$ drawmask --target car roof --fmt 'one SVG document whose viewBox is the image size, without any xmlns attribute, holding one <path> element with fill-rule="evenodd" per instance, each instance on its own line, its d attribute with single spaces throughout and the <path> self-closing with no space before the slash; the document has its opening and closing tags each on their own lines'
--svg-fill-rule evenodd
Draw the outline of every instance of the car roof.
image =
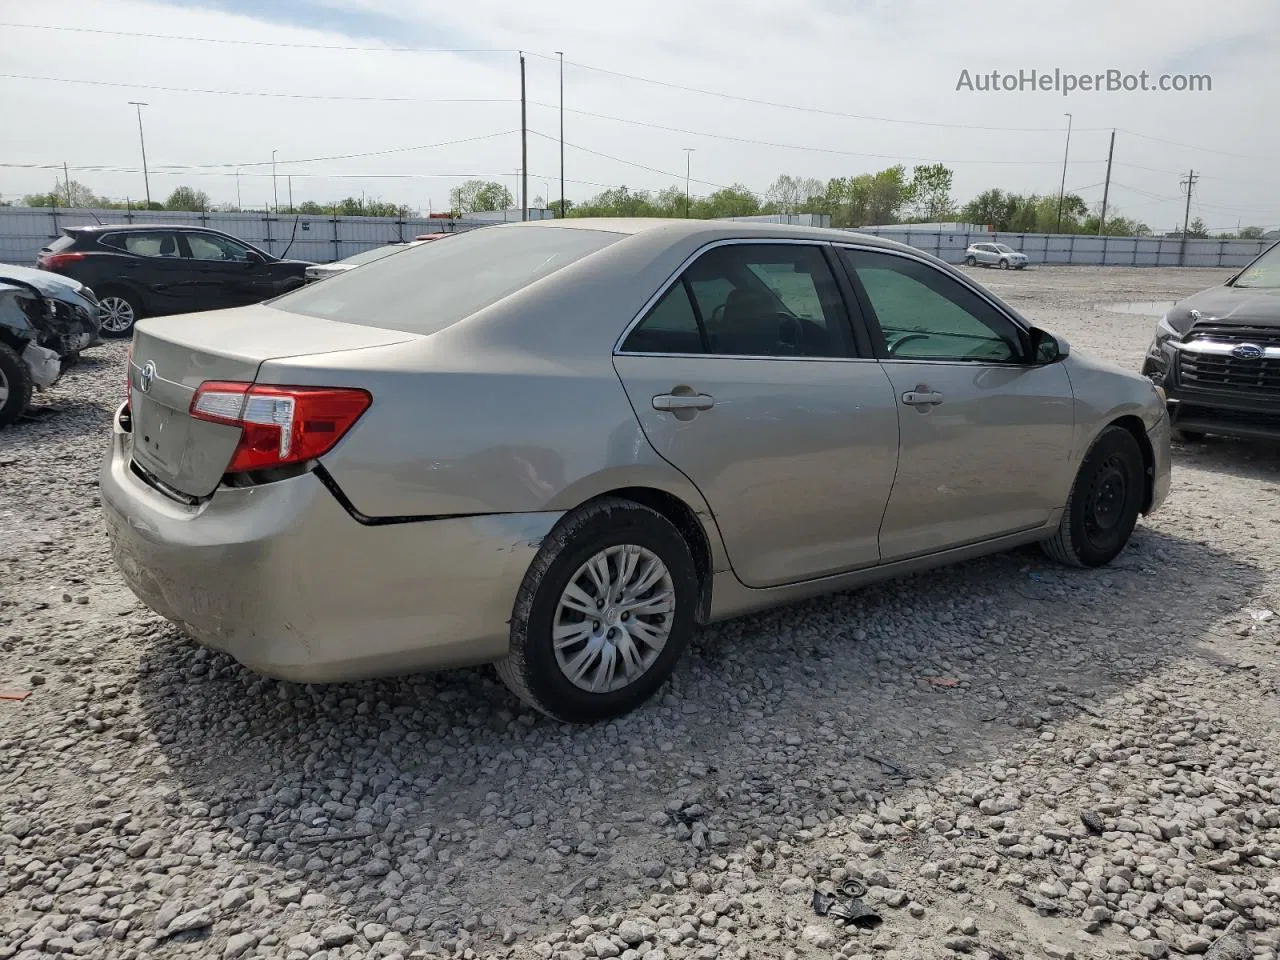
<svg viewBox="0 0 1280 960">
<path fill-rule="evenodd" d="M 691 238 L 711 242 L 720 239 L 805 239 L 832 242 L 857 242 L 861 244 L 895 250 L 907 250 L 919 254 L 918 250 L 898 242 L 850 230 L 739 220 L 710 220 L 667 218 L 571 218 L 498 225 L 482 229 L 586 229 L 633 235 L 662 232 L 673 240 Z"/>
<path fill-rule="evenodd" d="M 139 232 L 185 230 L 195 230 L 223 234 L 225 232 L 215 228 L 206 226 L 189 224 L 170 224 L 154 223 L 150 224 L 124 223 L 117 224 L 83 225 L 63 228 L 69 233 L 102 233 L 122 231 Z"/>
</svg>

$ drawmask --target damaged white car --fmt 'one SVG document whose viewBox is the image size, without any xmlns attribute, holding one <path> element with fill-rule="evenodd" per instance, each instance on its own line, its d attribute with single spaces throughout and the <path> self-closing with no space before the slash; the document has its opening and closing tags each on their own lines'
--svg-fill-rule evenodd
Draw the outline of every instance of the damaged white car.
<svg viewBox="0 0 1280 960">
<path fill-rule="evenodd" d="M 22 267 L 0 264 L 0 428 L 16 422 L 27 408 L 33 391 L 46 389 L 54 384 L 82 350 L 101 342 L 98 303 L 91 290 L 78 283 Z"/>
</svg>

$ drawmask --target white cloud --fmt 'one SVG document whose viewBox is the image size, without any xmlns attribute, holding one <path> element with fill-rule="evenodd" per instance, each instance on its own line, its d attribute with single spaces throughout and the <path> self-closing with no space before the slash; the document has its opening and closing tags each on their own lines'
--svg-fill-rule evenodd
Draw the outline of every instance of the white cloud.
<svg viewBox="0 0 1280 960">
<path fill-rule="evenodd" d="M 1193 166 L 1203 174 L 1194 211 L 1215 227 L 1235 226 L 1236 218 L 1280 224 L 1280 176 L 1271 172 L 1280 136 L 1267 121 L 1276 104 L 1280 11 L 1271 0 L 1242 0 L 1230 13 L 1195 2 L 1020 4 L 1006 17 L 965 3 L 724 0 L 605 5 L 577 0 L 536 4 L 499 0 L 427 5 L 400 0 L 326 0 L 325 9 L 353 35 L 258 20 L 217 10 L 133 0 L 64 0 L 38 13 L 26 0 L 0 0 L 4 21 L 287 43 L 447 45 L 517 47 L 678 84 L 844 112 L 958 124 L 1058 128 L 1045 132 L 993 132 L 851 120 L 739 103 L 566 68 L 566 102 L 571 108 L 708 133 L 896 157 L 937 159 L 954 165 L 959 198 L 993 185 L 1024 191 L 1057 191 L 1066 110 L 1075 115 L 1068 186 L 1099 199 L 1110 126 L 1258 158 L 1243 160 L 1118 134 L 1112 200 L 1119 209 L 1166 229 L 1181 215 L 1176 172 Z M 0 79 L 6 110 L 6 161 L 138 166 L 136 124 L 126 100 L 146 99 L 148 160 L 154 165 L 261 161 L 350 153 L 472 137 L 519 127 L 518 104 L 364 103 L 225 97 Z M 8 29 L 2 72 L 184 87 L 371 96 L 515 98 L 519 80 L 514 54 L 457 55 L 284 49 Z M 690 145 L 695 178 L 763 189 L 779 171 L 827 178 L 877 169 L 892 161 L 749 145 L 569 114 L 567 141 L 679 175 Z M 520 160 L 517 136 L 427 151 L 279 169 L 362 177 L 293 181 L 295 201 L 365 193 L 420 206 L 443 206 L 453 180 L 393 180 L 374 176 L 407 173 L 505 174 L 509 186 Z M 1109 69 L 1211 73 L 1215 90 L 1209 94 L 1033 93 L 977 94 L 954 90 L 959 72 L 1055 68 L 1082 73 Z M 568 149 L 568 178 L 659 189 L 673 180 Z M 557 193 L 558 148 L 536 136 L 530 138 L 531 195 Z M 223 200 L 235 198 L 234 177 L 154 175 L 153 196 L 188 182 Z M 528 59 L 529 98 L 554 105 L 558 98 L 555 60 Z M 140 195 L 140 175 L 85 172 L 76 176 L 110 196 Z M 6 196 L 49 187 L 55 173 L 0 169 L 0 188 Z M 245 169 L 240 186 L 245 203 L 268 201 L 272 182 Z M 553 136 L 559 131 L 556 110 L 530 106 L 530 128 Z M 570 182 L 569 197 L 584 198 L 597 188 Z"/>
</svg>

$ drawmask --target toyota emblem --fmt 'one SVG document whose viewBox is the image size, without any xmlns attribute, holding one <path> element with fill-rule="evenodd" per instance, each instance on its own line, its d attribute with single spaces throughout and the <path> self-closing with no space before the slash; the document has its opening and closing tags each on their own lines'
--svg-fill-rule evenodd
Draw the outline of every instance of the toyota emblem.
<svg viewBox="0 0 1280 960">
<path fill-rule="evenodd" d="M 156 367 L 153 361 L 147 361 L 140 371 L 139 384 L 140 390 L 144 393 L 149 392 L 156 375 Z"/>
<path fill-rule="evenodd" d="M 1233 348 L 1231 352 L 1232 356 L 1238 359 L 1251 360 L 1261 359 L 1264 355 L 1264 349 L 1258 345 L 1250 343 L 1241 343 Z"/>
</svg>

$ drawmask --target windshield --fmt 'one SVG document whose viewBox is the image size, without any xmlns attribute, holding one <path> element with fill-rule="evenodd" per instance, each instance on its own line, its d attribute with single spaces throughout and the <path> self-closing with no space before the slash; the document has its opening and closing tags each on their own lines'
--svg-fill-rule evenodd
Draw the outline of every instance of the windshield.
<svg viewBox="0 0 1280 960">
<path fill-rule="evenodd" d="M 339 261 L 342 265 L 357 266 L 378 260 L 391 254 L 410 249 L 408 244 L 389 245 L 373 248 L 356 254 Z"/>
<path fill-rule="evenodd" d="M 276 309 L 353 324 L 387 328 L 418 334 L 432 334 L 621 239 L 625 235 L 595 230 L 554 227 L 484 227 L 448 238 L 447 242 L 423 243 L 392 257 L 384 257 L 360 269 L 351 270 L 277 298 L 270 305 Z"/>
<path fill-rule="evenodd" d="M 1232 283 L 1233 287 L 1275 289 L 1280 288 L 1280 243 L 1271 247 L 1236 277 Z"/>
</svg>

